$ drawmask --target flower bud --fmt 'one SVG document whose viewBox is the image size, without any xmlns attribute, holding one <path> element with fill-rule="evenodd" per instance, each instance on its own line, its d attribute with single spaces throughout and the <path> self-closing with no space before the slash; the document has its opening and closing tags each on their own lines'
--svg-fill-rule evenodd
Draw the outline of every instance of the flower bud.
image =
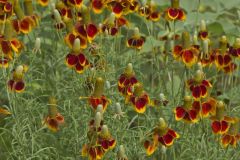
<svg viewBox="0 0 240 160">
<path fill-rule="evenodd" d="M 79 53 L 81 49 L 80 43 L 80 39 L 78 38 L 77 37 L 74 41 L 73 48 L 73 52 L 75 53 Z"/>
<path fill-rule="evenodd" d="M 103 105 L 101 104 L 100 103 L 97 107 L 96 112 L 100 112 L 102 117 L 103 115 Z"/>
<path fill-rule="evenodd" d="M 54 9 L 54 13 L 53 11 L 54 15 L 54 17 L 56 21 L 58 24 L 62 23 L 61 15 L 60 14 L 58 10 L 56 9 Z"/>
<path fill-rule="evenodd" d="M 110 25 L 114 25 L 115 21 L 115 17 L 116 18 L 114 13 L 111 13 L 108 20 L 108 24 Z"/>
<path fill-rule="evenodd" d="M 95 116 L 94 123 L 95 128 L 99 128 L 101 124 L 102 118 L 102 116 L 100 112 L 96 112 Z"/>
<path fill-rule="evenodd" d="M 121 106 L 120 103 L 117 102 L 115 106 L 115 110 L 116 114 L 121 114 L 122 112 Z"/>
<path fill-rule="evenodd" d="M 36 38 L 34 49 L 37 51 L 39 51 L 41 47 L 41 39 L 40 38 Z"/>
<path fill-rule="evenodd" d="M 166 148 L 163 144 L 161 147 L 161 150 L 162 154 L 166 154 L 167 148 L 167 146 Z"/>
<path fill-rule="evenodd" d="M 111 88 L 111 85 L 109 81 L 106 81 L 105 84 L 106 88 L 109 89 Z"/>
<path fill-rule="evenodd" d="M 117 157 L 119 160 L 123 159 L 124 160 L 128 159 L 127 158 L 124 147 L 123 145 L 120 145 L 117 155 Z"/>
</svg>

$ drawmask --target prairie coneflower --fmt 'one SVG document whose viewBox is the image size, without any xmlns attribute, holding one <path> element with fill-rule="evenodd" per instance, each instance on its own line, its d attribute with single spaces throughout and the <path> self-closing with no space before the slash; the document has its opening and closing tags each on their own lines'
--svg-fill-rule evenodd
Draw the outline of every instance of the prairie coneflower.
<svg viewBox="0 0 240 160">
<path fill-rule="evenodd" d="M 202 99 L 200 98 L 205 98 L 208 94 L 209 88 L 213 87 L 212 86 L 210 82 L 208 80 L 204 79 L 204 74 L 202 70 L 197 70 L 197 71 L 193 79 L 189 79 L 187 82 L 187 87 L 191 90 L 192 94 L 193 97 L 197 100 Z"/>
<path fill-rule="evenodd" d="M 226 115 L 225 112 L 225 105 L 222 101 L 218 101 L 216 107 L 216 111 L 215 115 L 211 117 L 212 122 L 211 124 L 212 130 L 214 134 L 222 134 L 227 133 L 230 127 L 230 125 L 233 121 L 234 122 L 232 118 L 225 116 Z"/>
<path fill-rule="evenodd" d="M 85 69 L 89 67 L 89 65 L 90 65 L 88 60 L 85 55 L 81 52 L 81 45 L 80 38 L 79 40 L 78 38 L 74 40 L 73 49 L 72 47 L 72 52 L 71 52 L 67 55 L 65 61 L 66 59 L 66 63 L 69 68 L 73 68 L 75 69 L 77 73 L 83 73 Z"/>
<path fill-rule="evenodd" d="M 200 30 L 198 34 L 198 36 L 201 40 L 205 40 L 208 39 L 208 32 L 206 27 L 206 23 L 205 20 L 201 20 L 200 26 Z"/>
<path fill-rule="evenodd" d="M 186 122 L 192 123 L 196 123 L 198 120 L 198 111 L 193 108 L 192 105 L 192 100 L 191 96 L 185 96 L 184 99 L 184 104 L 181 106 L 176 107 L 176 109 L 174 111 L 175 115 L 175 119 L 178 121 L 183 120 Z"/>
<path fill-rule="evenodd" d="M 89 102 L 92 108 L 95 110 L 97 109 L 97 106 L 101 104 L 103 107 L 103 111 L 105 111 L 110 101 L 107 99 L 103 93 L 104 89 L 104 80 L 100 77 L 99 76 L 96 80 L 94 90 L 92 95 L 88 98 L 89 100 Z"/>
<path fill-rule="evenodd" d="M 13 71 L 12 76 L 12 80 L 11 78 L 8 82 L 8 88 L 12 91 L 19 93 L 23 92 L 25 88 L 24 78 L 23 80 L 23 78 L 25 73 L 27 69 L 25 66 L 21 65 L 20 65 Z"/>
<path fill-rule="evenodd" d="M 171 0 L 171 7 L 168 8 L 165 12 L 165 19 L 171 21 L 175 20 L 179 20 L 182 21 L 186 19 L 186 16 L 184 11 L 181 7 L 180 9 L 179 2 L 179 0 Z"/>
<path fill-rule="evenodd" d="M 64 122 L 64 117 L 58 112 L 57 107 L 57 101 L 54 97 L 50 97 L 49 99 L 48 110 L 49 108 L 48 112 L 48 116 L 44 119 L 44 125 L 46 125 L 51 131 L 56 132 L 59 130 L 59 126 L 63 124 Z"/>
<path fill-rule="evenodd" d="M 133 86 L 134 87 L 134 91 L 132 95 L 129 98 L 130 103 L 131 103 L 134 108 L 136 112 L 140 113 L 144 113 L 146 111 L 146 107 L 150 104 L 150 99 L 148 95 L 143 89 L 143 88 L 142 84 L 138 83 Z"/>
<path fill-rule="evenodd" d="M 139 30 L 137 27 L 135 29 L 134 27 L 133 34 L 127 41 L 127 46 L 133 48 L 138 49 L 140 50 L 144 44 L 145 42 L 145 37 L 140 35 Z"/>
<path fill-rule="evenodd" d="M 174 47 L 173 56 L 176 60 L 182 60 L 184 64 L 188 67 L 190 67 L 197 62 L 199 54 L 199 49 L 197 48 L 193 45 L 191 45 L 190 38 L 190 34 L 186 31 L 182 33 L 182 45 L 177 45 Z"/>
<path fill-rule="evenodd" d="M 156 3 L 153 1 L 149 1 L 143 5 L 139 7 L 138 12 L 141 16 L 146 17 L 146 19 L 153 21 L 158 21 L 160 18 L 160 13 L 157 9 L 156 7 Z"/>
<path fill-rule="evenodd" d="M 118 80 L 118 89 L 121 94 L 126 97 L 132 95 L 133 93 L 133 88 L 134 84 L 135 84 L 139 81 L 136 78 L 135 74 L 133 70 L 133 67 L 131 63 L 129 63 L 125 69 L 124 73 L 120 75 L 119 79 Z"/>
<path fill-rule="evenodd" d="M 174 130 L 169 128 L 167 124 L 163 118 L 161 118 L 160 117 L 159 122 L 156 126 L 152 131 L 151 133 L 151 137 L 148 138 L 144 143 L 144 147 L 146 151 L 147 155 L 150 155 L 154 153 L 158 146 L 160 146 L 160 144 L 166 147 L 169 147 L 174 144 L 173 143 L 175 139 L 179 138 L 179 135 Z"/>
<path fill-rule="evenodd" d="M 232 118 L 233 121 L 230 126 L 228 132 L 223 134 L 221 138 L 221 143 L 223 147 L 228 147 L 230 145 L 234 147 L 236 147 L 237 143 L 240 139 L 239 126 L 239 118 Z"/>
<path fill-rule="evenodd" d="M 208 117 L 209 115 L 213 116 L 215 114 L 216 110 L 216 108 L 217 100 L 211 97 L 208 97 L 200 101 L 197 101 L 199 100 L 194 101 L 192 105 L 195 110 L 197 110 L 197 111 L 201 117 Z"/>
</svg>

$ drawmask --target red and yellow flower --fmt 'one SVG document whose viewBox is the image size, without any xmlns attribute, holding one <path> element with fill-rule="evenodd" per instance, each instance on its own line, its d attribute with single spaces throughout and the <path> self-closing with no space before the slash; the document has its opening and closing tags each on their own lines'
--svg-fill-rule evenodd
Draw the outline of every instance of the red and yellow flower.
<svg viewBox="0 0 240 160">
<path fill-rule="evenodd" d="M 181 106 L 176 107 L 174 111 L 175 115 L 175 119 L 178 121 L 183 120 L 186 122 L 192 123 L 196 123 L 198 121 L 199 117 L 198 112 L 192 105 L 192 97 L 190 96 L 185 96 L 184 99 L 184 104 Z"/>
<path fill-rule="evenodd" d="M 206 24 L 204 20 L 202 20 L 200 26 L 200 30 L 198 34 L 198 36 L 201 40 L 205 40 L 208 39 L 208 32 L 206 26 Z"/>
<path fill-rule="evenodd" d="M 186 17 L 185 13 L 183 9 L 179 7 L 179 0 L 171 0 L 171 7 L 168 8 L 165 12 L 165 19 L 171 21 L 179 20 L 182 21 L 186 19 Z"/>
<path fill-rule="evenodd" d="M 77 73 L 83 73 L 85 69 L 89 67 L 90 66 L 89 62 L 85 56 L 81 51 L 80 41 L 78 38 L 74 40 L 73 49 L 72 47 L 72 52 L 67 55 L 65 61 L 66 59 L 66 63 L 69 68 L 73 68 L 75 69 Z"/>
<path fill-rule="evenodd" d="M 21 65 L 19 65 L 13 72 L 12 77 L 13 78 L 8 81 L 8 86 L 9 90 L 13 91 L 14 92 L 20 93 L 24 91 L 25 87 L 25 84 L 23 79 L 25 72 L 26 74 L 27 68 L 28 67 Z"/>
<path fill-rule="evenodd" d="M 146 111 L 146 107 L 150 104 L 150 99 L 148 95 L 143 89 L 143 88 L 142 84 L 138 83 L 137 83 L 132 87 L 134 87 L 134 91 L 132 95 L 129 96 L 130 103 L 131 103 L 134 108 L 136 112 L 140 113 L 144 113 Z"/>
<path fill-rule="evenodd" d="M 211 97 L 207 97 L 207 98 L 202 101 L 203 102 L 198 101 L 194 101 L 192 105 L 194 109 L 198 112 L 200 116 L 204 118 L 209 116 L 210 114 L 211 116 L 215 115 L 216 111 L 216 108 L 217 100 Z"/>
<path fill-rule="evenodd" d="M 187 32 L 183 32 L 182 35 L 182 45 L 176 45 L 174 48 L 173 53 L 173 57 L 177 60 L 182 60 L 184 64 L 188 67 L 190 67 L 198 61 L 199 51 L 199 49 L 195 47 L 196 46 L 190 44 L 190 34 Z"/>
<path fill-rule="evenodd" d="M 192 95 L 194 98 L 194 99 L 198 100 L 202 98 L 204 98 L 208 95 L 208 91 L 212 86 L 210 82 L 208 80 L 204 79 L 204 75 L 203 71 L 199 70 L 197 70 L 195 77 L 193 79 L 189 79 L 187 82 L 187 87 L 191 90 L 192 94 Z"/>
<path fill-rule="evenodd" d="M 236 147 L 237 143 L 240 139 L 239 126 L 239 118 L 232 118 L 233 122 L 231 124 L 229 129 L 227 133 L 223 134 L 221 138 L 221 143 L 223 147 L 228 147 L 230 145 L 234 147 Z"/>
<path fill-rule="evenodd" d="M 127 40 L 127 47 L 129 47 L 133 48 L 138 49 L 140 50 L 144 44 L 145 42 L 145 37 L 140 35 L 139 30 L 137 27 L 135 28 L 134 29 L 133 35 Z"/>
<path fill-rule="evenodd" d="M 211 117 L 212 122 L 211 124 L 212 130 L 214 134 L 223 134 L 227 133 L 230 127 L 230 124 L 234 122 L 234 120 L 232 118 L 225 116 L 225 104 L 221 101 L 219 101 L 216 106 L 216 111 L 215 115 Z"/>
<path fill-rule="evenodd" d="M 129 96 L 131 96 L 133 93 L 133 87 L 137 82 L 138 84 L 138 80 L 137 80 L 131 63 L 129 63 L 125 70 L 123 74 L 121 74 L 118 80 L 118 89 L 121 94 L 126 97 Z"/>
<path fill-rule="evenodd" d="M 49 108 L 48 115 L 44 120 L 43 124 L 47 126 L 51 131 L 55 132 L 59 131 L 60 128 L 59 128 L 64 122 L 64 117 L 58 112 L 57 107 L 57 101 L 54 97 L 50 97 L 49 100 L 49 105 L 48 103 L 49 107 L 48 105 Z"/>
<path fill-rule="evenodd" d="M 38 4 L 39 4 L 44 7 L 48 5 L 49 1 L 50 0 L 37 0 Z"/>
<path fill-rule="evenodd" d="M 107 107 L 110 102 L 110 100 L 105 97 L 107 96 L 103 95 L 104 85 L 104 80 L 100 77 L 99 76 L 96 80 L 93 94 L 89 97 L 89 103 L 94 110 L 96 110 L 98 105 L 100 105 L 100 103 L 103 107 L 103 111 L 105 111 Z"/>
<path fill-rule="evenodd" d="M 171 147 L 169 146 L 173 145 L 175 139 L 179 138 L 179 136 L 177 132 L 176 132 L 172 129 L 168 128 L 168 126 L 163 118 L 160 118 L 159 120 L 159 124 L 157 124 L 157 125 L 150 134 L 151 134 L 151 138 L 150 136 L 144 143 L 144 147 L 146 151 L 147 155 L 149 155 L 153 154 L 156 150 L 157 148 L 160 144 L 165 146 L 167 147 Z"/>
<path fill-rule="evenodd" d="M 141 16 L 146 17 L 146 19 L 153 21 L 155 21 L 155 22 L 159 20 L 160 18 L 160 12 L 157 10 L 156 5 L 153 1 L 148 1 L 147 3 L 140 7 L 139 6 L 138 12 Z"/>
</svg>

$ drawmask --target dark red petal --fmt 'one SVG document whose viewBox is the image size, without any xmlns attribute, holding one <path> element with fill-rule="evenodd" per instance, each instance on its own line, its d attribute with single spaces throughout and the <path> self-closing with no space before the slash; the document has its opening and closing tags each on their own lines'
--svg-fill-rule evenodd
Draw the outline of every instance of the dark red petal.
<svg viewBox="0 0 240 160">
<path fill-rule="evenodd" d="M 212 121 L 211 128 L 212 126 L 212 131 L 217 134 L 218 133 L 221 131 L 221 123 L 218 121 L 214 121 L 213 123 Z"/>
</svg>

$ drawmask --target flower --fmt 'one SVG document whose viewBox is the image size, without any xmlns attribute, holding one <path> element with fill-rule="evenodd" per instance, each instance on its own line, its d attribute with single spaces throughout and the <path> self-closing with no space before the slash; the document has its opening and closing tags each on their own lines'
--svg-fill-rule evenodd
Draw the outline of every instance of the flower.
<svg viewBox="0 0 240 160">
<path fill-rule="evenodd" d="M 142 16 L 147 18 L 145 19 L 151 20 L 156 22 L 157 21 L 160 19 L 160 13 L 161 12 L 157 11 L 155 2 L 153 1 L 148 1 L 148 2 L 140 7 L 139 6 L 138 13 Z"/>
<path fill-rule="evenodd" d="M 137 82 L 134 86 L 134 91 L 132 95 L 130 95 L 129 99 L 136 112 L 140 113 L 144 113 L 146 111 L 146 107 L 150 104 L 150 99 L 148 95 L 143 89 L 143 88 L 142 84 L 138 83 Z"/>
<path fill-rule="evenodd" d="M 43 124 L 47 126 L 51 131 L 56 132 L 59 130 L 59 126 L 63 124 L 64 122 L 64 117 L 58 112 L 57 107 L 57 101 L 54 97 L 50 97 L 49 99 L 49 103 L 48 106 L 49 104 L 48 116 L 44 119 L 44 123 Z"/>
<path fill-rule="evenodd" d="M 203 71 L 199 70 L 197 70 L 196 74 L 193 79 L 189 79 L 187 82 L 187 88 L 191 89 L 192 95 L 194 98 L 194 99 L 198 100 L 202 98 L 205 98 L 208 94 L 209 87 L 210 88 L 212 88 L 212 86 L 210 82 L 208 80 L 204 79 L 204 75 Z"/>
<path fill-rule="evenodd" d="M 140 35 L 139 30 L 136 26 L 134 29 L 133 35 L 127 40 L 127 47 L 129 47 L 133 48 L 138 49 L 140 50 L 145 42 L 145 37 Z"/>
<path fill-rule="evenodd" d="M 216 108 L 217 100 L 211 97 L 207 97 L 207 98 L 202 101 L 203 102 L 198 101 L 194 101 L 192 105 L 194 109 L 198 112 L 201 117 L 208 117 L 210 115 L 214 115 L 216 111 Z"/>
<path fill-rule="evenodd" d="M 175 139 L 179 138 L 179 137 L 178 133 L 174 131 L 175 130 L 169 128 L 167 124 L 163 118 L 161 118 L 160 117 L 159 122 L 153 130 L 152 130 L 150 139 L 146 140 L 144 143 L 144 147 L 146 151 L 147 155 L 149 155 L 153 154 L 159 145 L 160 144 L 161 144 L 166 147 L 169 147 L 174 144 L 173 143 Z"/>
<path fill-rule="evenodd" d="M 198 120 L 198 111 L 192 107 L 192 98 L 189 96 L 185 96 L 184 99 L 184 104 L 181 106 L 176 107 L 174 111 L 175 115 L 175 119 L 178 121 L 183 120 L 186 122 L 192 123 L 196 123 Z"/>
<path fill-rule="evenodd" d="M 117 102 L 115 105 L 115 113 L 113 117 L 116 118 L 121 119 L 119 118 L 124 117 L 125 112 L 123 112 L 121 107 L 120 103 Z"/>
<path fill-rule="evenodd" d="M 103 95 L 104 85 L 104 80 L 100 77 L 99 76 L 96 80 L 93 94 L 89 97 L 89 102 L 93 109 L 96 110 L 98 105 L 100 105 L 100 103 L 103 107 L 103 111 L 105 111 L 110 101 Z"/>
<path fill-rule="evenodd" d="M 228 131 L 226 132 L 228 133 L 224 133 L 221 138 L 221 143 L 223 147 L 228 147 L 229 145 L 233 145 L 231 146 L 236 147 L 237 142 L 240 140 L 239 125 L 239 118 L 233 117 L 235 118 L 232 118 L 233 121 L 230 126 Z"/>
<path fill-rule="evenodd" d="M 179 0 L 171 0 L 171 4 L 172 6 L 168 8 L 165 12 L 165 19 L 171 21 L 175 20 L 179 20 L 182 21 L 186 19 L 186 17 L 185 13 L 183 9 L 179 7 Z"/>
<path fill-rule="evenodd" d="M 199 49 L 195 46 L 190 44 L 190 36 L 188 32 L 183 32 L 182 35 L 182 45 L 176 45 L 174 48 L 173 53 L 173 57 L 177 60 L 182 60 L 184 64 L 188 67 L 190 67 L 198 61 L 199 51 Z"/>
<path fill-rule="evenodd" d="M 198 34 L 198 37 L 202 40 L 204 40 L 208 39 L 208 30 L 207 32 L 206 24 L 204 20 L 201 20 L 200 26 L 200 30 Z"/>
<path fill-rule="evenodd" d="M 135 85 L 138 81 L 135 76 L 135 74 L 133 70 L 133 67 L 131 63 L 129 63 L 125 69 L 124 73 L 120 75 L 119 79 L 118 80 L 118 89 L 121 94 L 126 97 L 132 95 L 133 93 L 133 89 L 134 83 Z"/>
<path fill-rule="evenodd" d="M 230 123 L 234 122 L 233 121 L 233 119 L 229 117 L 225 116 L 225 105 L 222 101 L 218 101 L 216 107 L 216 111 L 215 115 L 211 117 L 212 122 L 211 124 L 212 130 L 214 134 L 222 134 L 227 133 L 230 127 Z"/>
<path fill-rule="evenodd" d="M 83 73 L 85 69 L 89 67 L 90 65 L 88 60 L 85 56 L 81 51 L 81 46 L 80 39 L 76 38 L 74 41 L 73 48 L 72 47 L 72 52 L 71 52 L 67 55 L 65 59 L 66 63 L 69 68 L 73 68 L 75 69 L 77 73 Z"/>
<path fill-rule="evenodd" d="M 27 68 L 28 67 L 21 65 L 20 65 L 13 71 L 12 76 L 12 80 L 11 78 L 8 82 L 8 88 L 12 91 L 19 93 L 23 92 L 25 88 L 25 84 L 23 79 L 24 75 L 25 72 L 26 74 Z"/>
</svg>

